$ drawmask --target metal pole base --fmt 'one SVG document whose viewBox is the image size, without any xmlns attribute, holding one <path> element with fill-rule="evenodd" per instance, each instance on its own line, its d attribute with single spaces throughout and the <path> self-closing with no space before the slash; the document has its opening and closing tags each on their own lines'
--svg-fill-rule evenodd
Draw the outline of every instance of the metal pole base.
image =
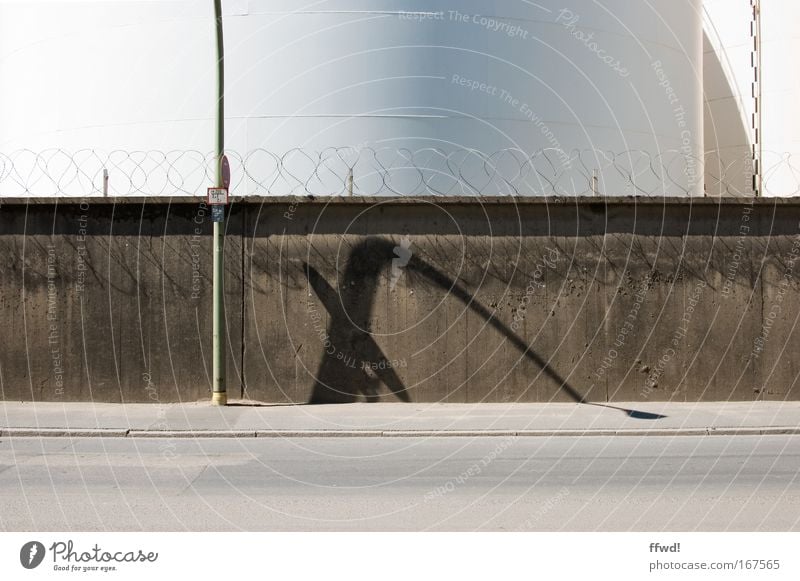
<svg viewBox="0 0 800 581">
<path fill-rule="evenodd" d="M 227 406 L 227 392 L 212 392 L 212 405 L 221 406 Z"/>
</svg>

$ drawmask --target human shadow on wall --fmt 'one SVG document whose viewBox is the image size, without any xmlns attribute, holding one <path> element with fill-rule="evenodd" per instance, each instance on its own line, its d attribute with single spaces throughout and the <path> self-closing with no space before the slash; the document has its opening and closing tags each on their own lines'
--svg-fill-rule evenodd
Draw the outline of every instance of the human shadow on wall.
<svg viewBox="0 0 800 581">
<path fill-rule="evenodd" d="M 398 246 L 384 238 L 370 238 L 355 245 L 350 252 L 344 274 L 341 278 L 338 291 L 330 286 L 321 274 L 308 263 L 303 263 L 308 280 L 329 315 L 325 352 L 317 372 L 309 404 L 348 403 L 359 401 L 362 396 L 368 401 L 377 401 L 381 382 L 401 401 L 411 401 L 408 391 L 384 354 L 372 336 L 369 322 L 381 274 L 398 256 L 394 255 Z M 621 411 L 636 419 L 660 419 L 666 416 L 622 408 L 602 403 L 591 402 L 554 369 L 520 337 L 455 281 L 416 255 L 406 255 L 404 269 L 418 273 L 446 293 L 456 297 L 505 337 L 530 361 L 558 385 L 576 403 L 605 407 Z"/>
<path fill-rule="evenodd" d="M 309 404 L 357 402 L 362 395 L 368 402 L 379 401 L 378 392 L 382 382 L 396 397 L 405 402 L 411 401 L 408 391 L 393 368 L 387 365 L 390 361 L 376 343 L 369 330 L 369 319 L 375 297 L 380 269 L 373 267 L 373 258 L 366 249 L 351 254 L 343 281 L 345 288 L 340 292 L 332 288 L 314 268 L 304 263 L 305 270 L 310 283 L 329 315 L 329 323 L 323 348 L 324 354 L 315 378 L 315 383 Z"/>
</svg>

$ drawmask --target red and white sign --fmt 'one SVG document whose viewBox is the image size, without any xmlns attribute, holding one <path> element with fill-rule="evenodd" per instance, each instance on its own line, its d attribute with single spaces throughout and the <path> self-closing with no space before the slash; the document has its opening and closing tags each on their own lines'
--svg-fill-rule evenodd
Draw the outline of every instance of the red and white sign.
<svg viewBox="0 0 800 581">
<path fill-rule="evenodd" d="M 207 191 L 207 204 L 211 206 L 220 205 L 228 205 L 228 188 L 210 187 Z"/>
</svg>

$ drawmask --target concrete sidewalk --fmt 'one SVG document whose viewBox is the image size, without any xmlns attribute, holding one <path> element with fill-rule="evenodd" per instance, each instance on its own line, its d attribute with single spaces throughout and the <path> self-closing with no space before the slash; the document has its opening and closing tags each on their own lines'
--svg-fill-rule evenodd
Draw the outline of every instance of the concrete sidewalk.
<svg viewBox="0 0 800 581">
<path fill-rule="evenodd" d="M 223 408 L 204 403 L 173 404 L 35 403 L 0 402 L 0 437 L 468 437 L 491 436 L 595 436 L 621 435 L 636 436 L 800 434 L 800 402 L 573 404 L 410 404 L 284 405 L 263 405 L 238 402 Z"/>
</svg>

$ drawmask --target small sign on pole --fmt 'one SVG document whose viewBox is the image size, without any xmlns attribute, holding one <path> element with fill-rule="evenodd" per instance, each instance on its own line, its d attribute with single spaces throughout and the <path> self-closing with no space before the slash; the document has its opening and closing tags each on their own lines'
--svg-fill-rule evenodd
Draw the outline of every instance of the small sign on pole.
<svg viewBox="0 0 800 581">
<path fill-rule="evenodd" d="M 207 204 L 211 206 L 223 206 L 228 204 L 228 188 L 213 187 L 209 187 L 207 191 Z"/>
<path fill-rule="evenodd" d="M 211 208 L 211 212 L 212 222 L 224 222 L 224 215 L 225 205 L 212 205 Z"/>
</svg>

